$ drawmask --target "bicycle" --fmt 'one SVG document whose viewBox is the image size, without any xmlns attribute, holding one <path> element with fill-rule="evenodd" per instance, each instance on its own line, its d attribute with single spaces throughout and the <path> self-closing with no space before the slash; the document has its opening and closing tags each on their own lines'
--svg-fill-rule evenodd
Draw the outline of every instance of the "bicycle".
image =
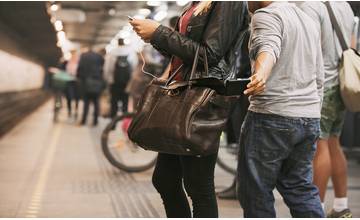
<svg viewBox="0 0 360 220">
<path fill-rule="evenodd" d="M 156 162 L 157 153 L 155 152 L 145 150 L 130 141 L 127 136 L 127 127 L 135 113 L 125 113 L 114 118 L 105 128 L 102 134 L 101 139 L 102 151 L 109 162 L 118 169 L 128 172 L 140 172 L 148 170 L 154 166 Z M 217 163 L 222 169 L 234 175 L 236 174 L 237 158 L 237 146 L 232 147 L 226 144 L 224 133 L 221 136 Z"/>
<path fill-rule="evenodd" d="M 111 121 L 104 129 L 101 138 L 101 142 L 102 150 L 105 156 L 110 163 L 115 167 L 121 170 L 128 172 L 140 172 L 145 171 L 151 168 L 155 165 L 157 157 L 157 152 L 147 151 L 143 149 L 128 139 L 127 129 L 135 113 L 125 113 L 115 117 Z"/>
</svg>

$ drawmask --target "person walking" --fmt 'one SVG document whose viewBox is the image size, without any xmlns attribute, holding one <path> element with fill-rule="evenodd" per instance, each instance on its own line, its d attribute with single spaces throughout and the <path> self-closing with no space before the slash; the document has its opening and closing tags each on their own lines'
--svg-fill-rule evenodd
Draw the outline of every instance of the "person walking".
<svg viewBox="0 0 360 220">
<path fill-rule="evenodd" d="M 324 74 L 319 32 L 317 31 L 315 22 L 293 3 L 261 1 L 261 2 L 248 2 L 249 10 L 253 14 L 251 24 L 251 33 L 249 47 L 250 58 L 252 65 L 252 72 L 251 81 L 244 93 L 249 95 L 250 104 L 247 115 L 241 129 L 238 165 L 238 195 L 240 203 L 244 211 L 244 217 L 260 217 L 265 218 L 276 217 L 273 190 L 276 188 L 282 196 L 293 217 L 324 217 L 317 187 L 312 182 L 312 162 L 316 147 L 316 141 L 319 135 L 321 101 L 323 92 Z"/>
<path fill-rule="evenodd" d="M 168 56 L 172 56 L 170 71 L 164 73 L 163 78 L 165 79 L 177 69 L 182 66 L 181 71 L 181 75 L 176 80 L 182 80 L 190 72 L 196 49 L 200 46 L 200 50 L 206 52 L 209 66 L 209 74 L 218 78 L 223 79 L 228 76 L 226 72 L 230 65 L 226 58 L 232 48 L 233 42 L 237 40 L 237 36 L 243 27 L 244 17 L 247 13 L 245 2 L 218 2 L 204 1 L 202 2 L 193 2 L 187 6 L 179 20 L 175 30 L 148 19 L 135 19 L 130 22 L 139 36 L 146 42 L 149 42 L 162 53 Z M 172 155 L 163 153 L 159 153 L 152 180 L 154 186 L 160 194 L 163 201 L 167 217 L 218 217 L 218 211 L 214 185 L 214 171 L 216 162 L 217 154 L 201 157 Z M 184 189 L 191 199 L 193 204 L 193 216 Z M 204 53 L 202 52 L 199 59 L 202 63 L 204 59 Z"/>
<path fill-rule="evenodd" d="M 118 40 L 118 48 L 113 49 L 109 53 L 105 58 L 104 71 L 104 76 L 107 83 L 110 87 L 111 103 L 111 110 L 110 114 L 111 118 L 116 117 L 118 110 L 118 104 L 120 100 L 122 104 L 122 112 L 127 112 L 128 108 L 128 95 L 125 90 L 128 83 L 131 77 L 133 70 L 137 65 L 137 57 L 135 51 L 129 47 L 124 44 L 124 39 L 120 38 Z"/>
<path fill-rule="evenodd" d="M 83 113 L 80 125 L 86 125 L 87 117 L 89 109 L 90 102 L 93 102 L 94 108 L 93 125 L 96 126 L 98 122 L 99 106 L 99 97 L 101 93 L 105 86 L 102 74 L 103 73 L 102 69 L 103 67 L 104 61 L 103 57 L 99 54 L 90 50 L 81 55 L 78 66 L 77 72 L 77 76 L 81 84 L 84 104 Z"/>
<path fill-rule="evenodd" d="M 78 105 L 80 97 L 79 92 L 78 83 L 76 79 L 77 69 L 78 67 L 79 57 L 76 50 L 72 50 L 71 53 L 71 57 L 67 63 L 66 66 L 66 72 L 68 72 L 75 79 L 68 82 L 67 81 L 66 90 L 66 98 L 67 102 L 68 114 L 69 118 L 71 118 L 73 113 L 73 109 L 72 106 L 74 100 L 75 102 L 75 112 L 74 117 L 75 121 L 77 119 L 78 111 Z"/>
<path fill-rule="evenodd" d="M 339 81 L 339 68 L 342 51 L 340 44 L 335 32 L 327 9 L 324 3 L 320 2 L 302 2 L 297 5 L 316 22 L 321 35 L 321 41 L 324 64 L 325 75 L 324 96 L 321 113 L 320 128 L 320 138 L 317 144 L 317 149 L 313 163 L 314 167 L 314 182 L 319 189 L 322 205 L 324 209 L 324 201 L 329 178 L 331 177 L 334 188 L 335 197 L 332 210 L 327 217 L 353 217 L 348 206 L 347 189 L 347 161 L 341 147 L 339 139 L 343 126 L 345 115 L 345 108 L 340 94 Z M 347 2 L 330 2 L 331 7 L 341 28 L 347 44 L 350 45 L 352 35 L 355 25 L 354 15 L 350 6 Z"/>
</svg>

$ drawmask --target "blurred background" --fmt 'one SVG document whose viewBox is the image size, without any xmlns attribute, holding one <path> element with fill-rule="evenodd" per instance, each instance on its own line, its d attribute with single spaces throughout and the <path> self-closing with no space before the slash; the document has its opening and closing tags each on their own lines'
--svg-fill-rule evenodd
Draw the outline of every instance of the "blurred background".
<svg viewBox="0 0 360 220">
<path fill-rule="evenodd" d="M 82 113 L 83 105 L 81 97 L 65 86 L 57 88 L 54 80 L 56 73 L 61 81 L 74 81 L 71 75 L 63 76 L 61 70 L 71 72 L 69 64 L 78 64 L 81 54 L 91 50 L 105 59 L 117 48 L 120 38 L 130 54 L 134 54 L 134 72 L 141 73 L 142 63 L 146 61 L 145 69 L 153 73 L 161 74 L 168 61 L 137 36 L 128 22 L 128 17 L 153 19 L 167 26 L 171 26 L 189 1 L 64 1 L 36 2 L 28 1 L 20 2 L 0 1 L 0 191 L 0 217 L 165 217 L 161 200 L 151 185 L 151 177 L 154 155 L 138 153 L 137 148 L 132 148 L 118 157 L 111 150 L 103 155 L 113 138 L 115 147 L 123 149 L 126 137 L 119 135 L 124 130 L 124 126 L 116 130 L 118 136 L 111 135 L 110 100 L 109 88 L 104 89 L 99 99 L 100 104 L 99 121 L 94 121 L 93 126 L 80 126 L 80 118 L 76 115 Z M 352 113 L 348 111 L 341 141 L 347 156 L 350 160 L 349 171 L 349 193 L 354 216 L 360 216 L 360 176 L 358 172 L 360 157 L 360 113 Z M 232 182 L 236 165 L 234 152 L 225 152 L 222 156 L 226 163 L 216 169 L 216 182 L 217 190 L 223 189 Z M 219 200 L 220 217 L 240 217 L 242 213 L 237 200 Z M 358 49 L 360 49 L 360 30 L 359 26 L 360 2 L 349 2 L 357 17 Z M 291 216 L 277 193 L 276 206 L 282 218 Z M 69 113 L 66 104 L 68 100 L 76 100 L 75 112 Z M 131 168 L 145 166 L 142 172 L 134 173 Z M 124 103 L 119 103 L 119 113 L 121 108 Z M 104 137 L 104 131 L 108 132 Z M 115 162 L 120 161 L 120 165 Z"/>
</svg>

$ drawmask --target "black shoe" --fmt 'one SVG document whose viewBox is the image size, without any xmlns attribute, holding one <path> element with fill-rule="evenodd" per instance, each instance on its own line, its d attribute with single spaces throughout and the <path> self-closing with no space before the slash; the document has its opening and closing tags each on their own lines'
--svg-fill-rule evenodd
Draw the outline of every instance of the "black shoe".
<svg viewBox="0 0 360 220">
<path fill-rule="evenodd" d="M 220 199 L 235 200 L 237 199 L 236 191 L 236 187 L 233 185 L 220 192 L 215 193 L 217 194 L 217 195 Z"/>
</svg>

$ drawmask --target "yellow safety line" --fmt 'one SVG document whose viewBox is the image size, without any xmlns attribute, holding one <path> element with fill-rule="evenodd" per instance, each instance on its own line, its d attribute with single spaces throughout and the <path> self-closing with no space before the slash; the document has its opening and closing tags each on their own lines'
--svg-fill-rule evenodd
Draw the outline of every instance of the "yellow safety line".
<svg viewBox="0 0 360 220">
<path fill-rule="evenodd" d="M 42 164 L 38 180 L 37 181 L 34 190 L 32 194 L 31 201 L 27 209 L 26 216 L 26 217 L 31 218 L 36 218 L 38 213 L 39 213 L 41 207 L 41 203 L 43 195 L 44 190 L 47 182 L 50 168 L 54 158 L 59 137 L 60 137 L 61 129 L 62 128 L 61 124 L 59 124 L 53 129 L 55 129 L 52 137 L 51 138 L 49 146 L 47 147 L 47 151 L 46 151 L 44 163 Z"/>
</svg>

